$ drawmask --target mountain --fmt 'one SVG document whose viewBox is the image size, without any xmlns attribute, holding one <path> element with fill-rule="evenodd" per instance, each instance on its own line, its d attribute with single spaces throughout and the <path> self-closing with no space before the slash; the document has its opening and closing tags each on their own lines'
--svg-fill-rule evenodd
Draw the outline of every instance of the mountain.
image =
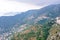
<svg viewBox="0 0 60 40">
<path fill-rule="evenodd" d="M 28 25 L 29 28 L 27 28 L 20 32 L 15 33 L 11 38 L 10 40 L 60 40 L 60 25 L 55 23 L 52 24 L 52 21 L 50 22 L 45 23 L 45 25 L 42 25 L 36 24 L 29 27 Z"/>
<path fill-rule="evenodd" d="M 41 9 L 41 10 L 33 10 L 33 11 L 30 10 L 30 11 L 27 11 L 27 13 L 31 13 L 27 15 L 27 17 L 25 18 L 26 19 L 25 21 L 26 21 L 26 24 L 29 24 L 28 26 L 26 26 L 27 28 L 23 30 L 21 32 L 18 32 L 16 33 L 11 37 L 11 40 L 60 40 L 60 23 L 59 22 L 60 22 L 60 4 L 57 4 L 57 5 L 50 5 L 50 6 L 48 6 Z M 36 12 L 34 13 L 34 12 Z M 27 19 L 29 19 L 27 20 Z M 37 12 L 37 13 L 36 13 Z M 25 27 L 25 26 L 24 27 Z"/>
<path fill-rule="evenodd" d="M 4 33 L 10 33 L 10 32 L 13 33 L 13 31 L 17 31 L 23 25 L 25 27 L 27 25 L 41 24 L 41 25 L 44 25 L 47 21 L 55 20 L 57 17 L 60 17 L 60 4 L 56 4 L 56 5 L 50 5 L 43 8 L 41 9 L 37 9 L 37 10 L 30 10 L 25 12 L 23 12 L 21 14 L 18 14 L 14 16 L 2 16 L 2 17 L 0 17 L 0 34 L 4 34 Z M 25 24 L 27 24 L 25 25 Z"/>
</svg>

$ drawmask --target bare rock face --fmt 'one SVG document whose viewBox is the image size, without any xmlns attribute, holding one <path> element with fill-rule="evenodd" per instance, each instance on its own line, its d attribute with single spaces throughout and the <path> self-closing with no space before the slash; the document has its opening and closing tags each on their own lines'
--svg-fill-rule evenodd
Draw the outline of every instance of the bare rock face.
<svg viewBox="0 0 60 40">
<path fill-rule="evenodd" d="M 54 24 L 56 25 L 53 25 L 49 32 L 49 36 L 48 36 L 47 40 L 60 40 L 60 26 L 58 24 Z"/>
<path fill-rule="evenodd" d="M 60 40 L 60 34 L 59 36 L 60 32 L 59 34 L 54 34 L 54 35 L 49 37 L 47 40 Z"/>
<path fill-rule="evenodd" d="M 60 17 L 57 17 L 56 19 L 56 23 L 59 24 L 60 24 Z"/>
</svg>

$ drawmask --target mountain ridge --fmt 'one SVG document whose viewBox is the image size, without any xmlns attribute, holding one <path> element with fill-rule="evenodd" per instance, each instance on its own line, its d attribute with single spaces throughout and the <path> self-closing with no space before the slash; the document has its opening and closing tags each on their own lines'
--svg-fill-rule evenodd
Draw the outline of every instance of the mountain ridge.
<svg viewBox="0 0 60 40">
<path fill-rule="evenodd" d="M 50 5 L 45 7 L 41 9 L 34 10 L 30 10 L 26 12 L 22 12 L 21 14 L 18 14 L 14 16 L 4 16 L 0 17 L 0 27 L 2 30 L 1 32 L 0 30 L 0 34 L 2 34 L 7 32 L 11 33 L 9 32 L 13 32 L 11 30 L 14 28 L 19 28 L 19 26 L 26 24 L 33 25 L 35 23 L 43 24 L 48 21 L 56 18 L 56 17 L 60 17 L 60 4 L 55 4 L 57 5 Z M 16 25 L 17 25 L 17 26 L 16 27 Z"/>
</svg>

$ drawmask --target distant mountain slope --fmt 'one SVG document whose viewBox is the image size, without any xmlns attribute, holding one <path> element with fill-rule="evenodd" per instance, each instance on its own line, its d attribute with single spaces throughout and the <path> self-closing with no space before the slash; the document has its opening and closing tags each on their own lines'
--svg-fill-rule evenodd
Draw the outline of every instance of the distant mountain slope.
<svg viewBox="0 0 60 40">
<path fill-rule="evenodd" d="M 36 24 L 30 26 L 26 26 L 28 27 L 20 32 L 16 32 L 15 35 L 14 33 L 10 40 L 47 40 L 49 33 L 48 31 L 53 27 L 51 26 L 55 24 L 55 22 L 53 21 L 48 21 L 50 22 L 46 22 L 44 25 Z"/>
<path fill-rule="evenodd" d="M 56 22 L 51 21 L 44 24 L 45 25 L 36 24 L 29 27 L 28 25 L 29 28 L 27 28 L 23 30 L 20 32 L 15 33 L 11 38 L 10 40 L 60 40 L 60 25 L 55 23 Z"/>
<path fill-rule="evenodd" d="M 60 4 L 55 4 L 57 5 L 50 5 L 41 9 L 35 10 L 31 10 L 24 12 L 23 12 L 20 14 L 18 14 L 14 16 L 4 16 L 0 17 L 0 31 L 1 29 L 0 34 L 7 32 L 10 32 L 13 27 L 16 28 L 17 28 L 21 25 L 26 24 L 35 24 L 36 23 L 45 24 L 43 23 L 50 20 L 52 19 L 56 19 L 55 18 L 60 16 Z M 44 21 L 44 22 L 43 22 L 43 21 Z"/>
</svg>

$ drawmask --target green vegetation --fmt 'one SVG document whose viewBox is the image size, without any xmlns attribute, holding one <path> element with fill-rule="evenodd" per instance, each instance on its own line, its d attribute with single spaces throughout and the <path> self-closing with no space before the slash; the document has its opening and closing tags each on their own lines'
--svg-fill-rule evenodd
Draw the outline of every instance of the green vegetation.
<svg viewBox="0 0 60 40">
<path fill-rule="evenodd" d="M 45 23 L 44 25 L 36 24 L 32 26 L 27 29 L 26 29 L 20 33 L 17 33 L 14 35 L 13 36 L 11 39 L 12 40 L 47 40 L 49 34 L 49 30 L 53 27 L 51 26 L 55 24 L 55 21 L 53 20 L 50 21 Z"/>
</svg>

